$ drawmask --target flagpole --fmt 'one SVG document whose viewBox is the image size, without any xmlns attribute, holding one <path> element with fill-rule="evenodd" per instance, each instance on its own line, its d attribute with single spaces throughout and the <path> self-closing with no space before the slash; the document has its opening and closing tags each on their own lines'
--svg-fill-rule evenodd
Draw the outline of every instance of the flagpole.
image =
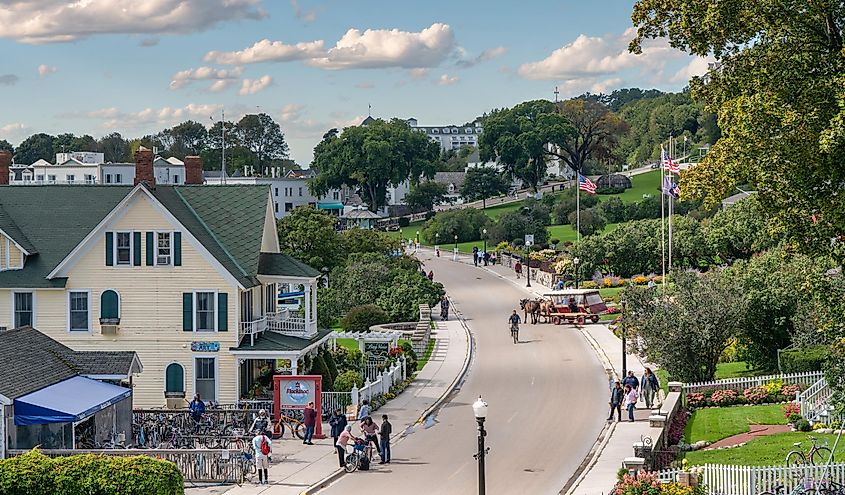
<svg viewBox="0 0 845 495">
<path fill-rule="evenodd" d="M 660 192 L 659 192 L 661 203 L 661 244 L 662 266 L 662 287 L 665 293 L 666 277 L 666 262 L 665 229 L 665 202 L 663 190 L 664 186 L 664 166 L 665 168 L 664 159 L 664 153 L 663 146 L 661 143 L 661 152 L 660 169 L 661 173 L 660 178 Z"/>
<path fill-rule="evenodd" d="M 670 188 L 670 193 L 668 199 L 668 269 L 671 274 L 672 268 L 672 258 L 673 236 L 672 216 L 673 212 L 673 198 Z M 670 134 L 669 143 L 669 161 L 672 162 L 673 156 L 673 139 Z M 670 165 L 670 187 L 673 180 L 673 173 Z"/>
<path fill-rule="evenodd" d="M 580 193 L 581 185 L 580 176 L 580 172 L 581 171 L 577 172 L 576 181 L 577 185 L 576 192 L 576 216 L 577 220 L 576 223 L 577 241 L 580 241 Z"/>
</svg>

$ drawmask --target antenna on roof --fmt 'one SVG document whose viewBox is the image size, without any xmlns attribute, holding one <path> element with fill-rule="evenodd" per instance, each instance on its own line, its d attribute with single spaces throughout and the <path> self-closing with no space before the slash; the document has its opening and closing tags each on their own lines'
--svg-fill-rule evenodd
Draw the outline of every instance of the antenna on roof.
<svg viewBox="0 0 845 495">
<path fill-rule="evenodd" d="M 372 117 L 371 116 L 372 105 L 368 103 L 368 117 Z"/>
<path fill-rule="evenodd" d="M 559 93 L 558 86 L 555 86 L 554 92 L 555 98 L 555 103 L 559 102 L 558 101 L 558 99 Z"/>
</svg>

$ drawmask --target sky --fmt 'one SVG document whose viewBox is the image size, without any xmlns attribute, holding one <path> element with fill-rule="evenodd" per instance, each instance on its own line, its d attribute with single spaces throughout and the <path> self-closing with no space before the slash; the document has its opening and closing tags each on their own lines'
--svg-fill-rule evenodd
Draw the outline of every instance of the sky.
<svg viewBox="0 0 845 495">
<path fill-rule="evenodd" d="M 648 42 L 639 57 L 626 52 L 634 33 L 630 19 L 633 0 L 442 1 L 310 0 L 20 0 L 0 3 L 0 137 L 16 145 L 35 132 L 89 134 L 98 137 L 116 131 L 127 137 L 139 137 L 192 118 L 209 126 L 225 112 L 227 121 L 258 111 L 268 113 L 282 125 L 292 158 L 305 167 L 310 163 L 314 147 L 328 129 L 356 125 L 370 113 L 376 118 L 415 117 L 421 125 L 463 124 L 492 109 L 538 98 L 554 99 L 557 86 L 560 98 L 630 87 L 682 90 L 691 76 L 704 74 L 708 60 L 689 57 L 660 40 Z"/>
</svg>

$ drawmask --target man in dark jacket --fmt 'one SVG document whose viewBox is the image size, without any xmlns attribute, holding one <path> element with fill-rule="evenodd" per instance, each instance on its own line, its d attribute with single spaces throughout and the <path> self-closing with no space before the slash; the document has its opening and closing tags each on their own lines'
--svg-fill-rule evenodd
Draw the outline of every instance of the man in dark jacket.
<svg viewBox="0 0 845 495">
<path fill-rule="evenodd" d="M 622 380 L 622 385 L 630 385 L 632 389 L 636 390 L 639 386 L 639 380 L 635 376 L 633 371 L 628 371 L 628 375 Z"/>
<path fill-rule="evenodd" d="M 388 421 L 388 417 L 386 414 L 382 416 L 383 422 L 380 428 L 380 449 L 381 459 L 380 464 L 390 463 L 391 452 L 390 451 L 390 436 L 392 433 L 392 424 Z"/>
<path fill-rule="evenodd" d="M 607 421 L 613 421 L 614 410 L 617 414 L 617 420 L 621 422 L 621 406 L 623 399 L 623 389 L 620 381 L 617 380 L 611 390 L 611 394 L 609 403 L 610 405 L 610 413 Z"/>
<path fill-rule="evenodd" d="M 331 435 L 333 439 L 333 444 L 337 445 L 338 438 L 345 428 L 347 424 L 347 420 L 346 416 L 342 413 L 341 409 L 336 409 L 332 415 L 329 420 L 329 424 L 331 428 Z"/>
<path fill-rule="evenodd" d="M 305 437 L 303 441 L 303 444 L 313 445 L 312 441 L 316 423 L 317 413 L 314 407 L 314 402 L 309 402 L 304 411 L 304 418 L 303 422 L 305 426 Z"/>
</svg>

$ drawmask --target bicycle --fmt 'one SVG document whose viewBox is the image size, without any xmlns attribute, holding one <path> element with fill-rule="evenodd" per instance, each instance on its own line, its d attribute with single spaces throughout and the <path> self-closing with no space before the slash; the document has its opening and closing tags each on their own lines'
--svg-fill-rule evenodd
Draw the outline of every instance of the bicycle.
<svg viewBox="0 0 845 495">
<path fill-rule="evenodd" d="M 825 444 L 820 446 L 816 437 L 809 435 L 807 436 L 813 441 L 813 445 L 806 454 L 800 450 L 796 450 L 801 447 L 802 442 L 795 442 L 793 445 L 796 449 L 789 452 L 786 458 L 786 466 L 797 466 L 806 465 L 808 460 L 811 465 L 821 465 L 833 459 L 831 450 Z"/>
<path fill-rule="evenodd" d="M 282 438 L 286 428 L 300 440 L 304 440 L 305 436 L 305 424 L 298 420 L 298 419 L 283 415 L 277 420 L 272 422 L 273 430 L 272 438 L 277 439 Z"/>
<path fill-rule="evenodd" d="M 513 339 L 513 343 L 516 344 L 520 341 L 518 336 L 519 332 L 519 328 L 517 324 L 513 324 L 510 329 L 510 332 Z"/>
<path fill-rule="evenodd" d="M 353 451 L 346 456 L 345 461 L 345 470 L 347 473 L 351 473 L 359 469 L 360 466 L 363 459 L 371 460 L 372 448 L 367 441 L 360 439 L 356 439 L 353 447 Z"/>
<path fill-rule="evenodd" d="M 238 485 L 242 484 L 245 482 L 251 482 L 257 471 L 255 457 L 252 453 L 250 447 L 240 452 L 238 459 Z"/>
</svg>

